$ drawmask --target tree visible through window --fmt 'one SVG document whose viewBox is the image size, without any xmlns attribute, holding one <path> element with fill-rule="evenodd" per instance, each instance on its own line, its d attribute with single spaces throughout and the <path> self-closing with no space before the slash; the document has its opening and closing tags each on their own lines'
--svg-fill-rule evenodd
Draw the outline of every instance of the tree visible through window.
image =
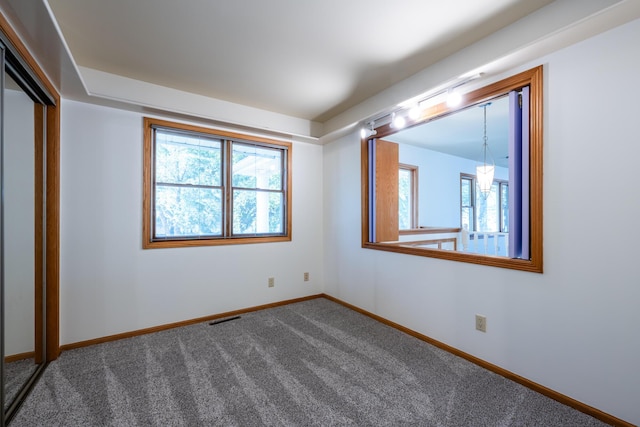
<svg viewBox="0 0 640 427">
<path fill-rule="evenodd" d="M 476 176 L 465 174 L 461 174 L 461 227 L 470 231 L 493 232 L 508 232 L 508 182 L 501 180 L 494 180 L 489 194 L 483 195 L 476 189 Z"/>
<path fill-rule="evenodd" d="M 155 173 L 154 204 L 155 221 L 154 226 L 154 234 L 155 238 L 205 236 L 221 236 L 223 212 L 222 207 L 223 190 L 222 183 L 222 140 L 182 134 L 163 129 L 155 131 L 155 148 L 154 167 Z"/>
<path fill-rule="evenodd" d="M 461 178 L 461 227 L 469 231 L 474 231 L 475 203 L 475 199 L 474 182 L 473 177 L 464 175 Z"/>
<path fill-rule="evenodd" d="M 265 147 L 241 143 L 232 143 L 233 219 L 233 235 L 249 234 L 282 233 L 283 229 L 283 216 L 284 198 L 282 174 L 283 168 L 283 150 L 278 148 Z"/>
<path fill-rule="evenodd" d="M 145 148 L 144 247 L 164 247 L 290 240 L 290 185 L 289 166 L 290 144 L 275 141 L 150 119 L 145 119 Z"/>
<path fill-rule="evenodd" d="M 399 164 L 399 190 L 398 194 L 399 202 L 399 230 L 406 230 L 418 227 L 417 221 L 418 215 L 418 195 L 417 186 L 418 180 L 417 176 L 418 172 L 418 167 L 413 165 Z"/>
</svg>

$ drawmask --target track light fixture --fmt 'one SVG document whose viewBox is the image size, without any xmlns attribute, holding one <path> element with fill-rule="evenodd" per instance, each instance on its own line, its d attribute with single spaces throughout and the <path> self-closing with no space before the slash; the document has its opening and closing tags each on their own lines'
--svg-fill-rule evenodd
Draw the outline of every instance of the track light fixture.
<svg viewBox="0 0 640 427">
<path fill-rule="evenodd" d="M 403 129 L 407 124 L 407 119 L 414 122 L 419 120 L 423 111 L 427 108 L 445 100 L 438 97 L 446 95 L 446 100 L 447 104 L 450 108 L 454 108 L 458 106 L 462 103 L 463 97 L 458 88 L 466 84 L 483 76 L 483 72 L 471 75 L 464 76 L 446 84 L 444 88 L 435 91 L 422 96 L 418 96 L 400 104 L 393 110 L 379 115 L 374 119 L 370 117 L 367 123 L 368 127 L 363 126 L 360 131 L 360 135 L 364 139 L 368 138 L 376 134 L 375 126 L 375 122 L 379 120 L 385 123 L 390 123 L 390 126 L 395 129 Z"/>
<path fill-rule="evenodd" d="M 368 123 L 369 128 L 363 126 L 360 131 L 360 134 L 362 139 L 366 139 L 372 136 L 376 135 L 377 131 L 374 129 L 375 123 L 376 122 L 372 121 Z"/>
</svg>

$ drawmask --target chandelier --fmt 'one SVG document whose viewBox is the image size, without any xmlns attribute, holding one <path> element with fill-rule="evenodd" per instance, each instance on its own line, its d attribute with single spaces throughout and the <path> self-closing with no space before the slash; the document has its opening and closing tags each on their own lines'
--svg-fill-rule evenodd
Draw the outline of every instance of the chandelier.
<svg viewBox="0 0 640 427">
<path fill-rule="evenodd" d="M 487 108 L 491 103 L 491 102 L 481 105 L 484 111 L 484 126 L 483 141 L 480 158 L 476 167 L 476 172 L 477 186 L 483 197 L 487 197 L 491 190 L 493 183 L 495 168 L 495 163 L 488 146 L 487 127 Z"/>
</svg>

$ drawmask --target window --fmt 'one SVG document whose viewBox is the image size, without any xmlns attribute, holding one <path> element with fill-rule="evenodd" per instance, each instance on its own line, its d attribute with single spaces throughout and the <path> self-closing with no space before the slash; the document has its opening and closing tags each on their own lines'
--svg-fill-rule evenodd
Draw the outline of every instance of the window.
<svg viewBox="0 0 640 427">
<path fill-rule="evenodd" d="M 468 231 L 474 230 L 475 224 L 474 217 L 475 219 L 475 186 L 473 177 L 466 175 L 461 175 L 461 227 Z"/>
<path fill-rule="evenodd" d="M 283 142 L 152 119 L 145 117 L 144 160 L 144 192 L 143 247 L 148 248 L 267 242 L 290 240 L 291 185 L 290 166 L 291 145 Z"/>
<path fill-rule="evenodd" d="M 413 229 L 418 227 L 418 191 L 417 187 L 418 179 L 418 167 L 406 164 L 400 164 L 399 169 L 399 230 Z"/>
<path fill-rule="evenodd" d="M 380 119 L 381 125 L 376 127 L 375 136 L 361 140 L 362 172 L 362 248 L 372 249 L 541 273 L 543 269 L 542 227 L 543 67 L 539 66 L 469 92 L 460 106 L 452 109 L 443 102 L 424 109 L 416 119 L 405 116 L 405 110 L 395 111 L 406 119 L 405 129 L 396 129 L 386 117 Z M 422 202 L 434 207 L 417 221 L 421 229 L 399 232 L 402 211 L 397 204 L 399 199 L 399 147 L 415 147 L 411 150 L 417 164 L 427 166 L 431 177 L 420 189 Z M 461 242 L 466 235 L 460 226 L 475 230 L 494 230 L 505 235 L 508 240 L 505 253 L 498 255 L 487 252 L 465 252 L 462 244 L 446 249 L 435 249 L 424 244 L 435 229 L 443 237 Z M 496 164 L 496 178 L 491 193 L 485 199 L 476 197 L 475 176 L 461 178 L 461 174 L 473 174 L 477 163 L 478 139 L 487 121 L 490 134 L 490 144 Z M 412 236 L 398 243 L 400 234 Z M 492 105 L 489 110 L 476 107 Z M 482 120 L 482 112 L 490 116 Z"/>
<path fill-rule="evenodd" d="M 477 189 L 476 176 L 467 174 L 461 174 L 460 180 L 461 190 L 461 227 L 469 231 L 494 232 L 508 232 L 508 219 L 509 215 L 508 208 L 509 203 L 508 198 L 508 181 L 500 180 L 494 180 L 490 191 L 485 197 Z"/>
</svg>

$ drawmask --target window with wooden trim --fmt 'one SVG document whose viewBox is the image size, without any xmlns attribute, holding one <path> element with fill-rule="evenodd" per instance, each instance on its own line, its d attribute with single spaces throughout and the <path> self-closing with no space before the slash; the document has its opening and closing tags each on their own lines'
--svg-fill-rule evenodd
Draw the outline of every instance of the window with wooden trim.
<svg viewBox="0 0 640 427">
<path fill-rule="evenodd" d="M 460 173 L 461 220 L 461 227 L 468 231 L 497 232 L 508 233 L 509 203 L 508 197 L 509 195 L 508 181 L 498 179 L 494 179 L 489 193 L 483 195 L 478 189 L 475 175 Z"/>
<path fill-rule="evenodd" d="M 399 230 L 405 230 L 418 228 L 418 166 L 406 164 L 400 164 L 399 167 Z"/>
<path fill-rule="evenodd" d="M 543 269 L 542 227 L 543 67 L 539 66 L 466 93 L 462 104 L 454 109 L 444 102 L 424 108 L 415 119 L 403 110 L 398 112 L 405 120 L 406 127 L 402 129 L 393 126 L 392 121 L 381 120 L 382 124 L 376 127 L 374 136 L 362 139 L 362 247 L 372 249 L 541 273 Z M 430 188 L 420 188 L 422 194 L 437 211 L 425 220 L 420 218 L 420 230 L 399 230 L 398 184 L 399 144 L 415 147 L 422 151 L 413 150 L 422 164 L 435 165 L 437 179 Z M 477 170 L 477 135 L 487 135 L 488 127 L 497 176 L 505 183 L 494 183 L 495 217 L 491 226 L 487 218 L 479 218 L 473 179 L 460 182 L 460 174 Z M 493 233 L 501 236 L 500 253 L 488 251 L 486 238 L 484 248 L 465 245 L 480 233 Z M 421 234 L 430 234 L 434 229 L 445 238 L 455 239 L 460 244 L 445 248 L 433 248 Z M 475 227 L 476 231 L 459 228 L 458 224 Z M 487 108 L 478 109 L 492 104 L 487 118 Z M 477 231 L 480 229 L 497 229 L 493 231 Z"/>
<path fill-rule="evenodd" d="M 145 118 L 144 161 L 143 248 L 195 246 L 282 241 L 291 240 L 291 144 L 279 141 L 149 118 Z"/>
</svg>

